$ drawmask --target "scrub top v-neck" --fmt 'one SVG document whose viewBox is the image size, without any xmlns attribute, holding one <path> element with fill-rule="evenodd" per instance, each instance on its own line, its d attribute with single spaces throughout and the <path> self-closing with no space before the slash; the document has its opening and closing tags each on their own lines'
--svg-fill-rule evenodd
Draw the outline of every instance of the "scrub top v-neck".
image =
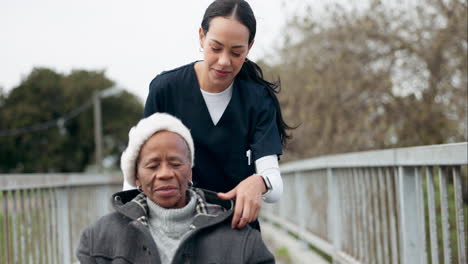
<svg viewBox="0 0 468 264">
<path fill-rule="evenodd" d="M 190 130 L 195 143 L 195 165 L 193 169 L 193 181 L 196 187 L 204 188 L 218 192 L 226 192 L 230 190 L 247 177 L 255 173 L 254 160 L 269 155 L 281 155 L 282 151 L 281 143 L 276 122 L 276 112 L 272 100 L 265 87 L 250 80 L 235 78 L 233 85 L 232 97 L 216 126 L 213 122 L 200 89 L 194 67 L 195 62 L 169 71 L 164 72 L 155 77 L 150 84 L 149 94 L 145 105 L 144 116 L 146 117 L 156 112 L 165 112 L 173 115 L 180 119 Z M 249 150 L 251 154 L 249 158 L 246 154 Z"/>
</svg>

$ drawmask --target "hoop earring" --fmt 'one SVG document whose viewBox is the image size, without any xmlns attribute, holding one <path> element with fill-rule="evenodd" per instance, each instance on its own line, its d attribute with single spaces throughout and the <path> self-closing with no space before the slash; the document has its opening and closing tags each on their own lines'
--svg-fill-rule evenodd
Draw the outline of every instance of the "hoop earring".
<svg viewBox="0 0 468 264">
<path fill-rule="evenodd" d="M 140 187 L 142 186 L 137 186 L 137 190 L 140 192 L 143 192 L 142 188 Z"/>
</svg>

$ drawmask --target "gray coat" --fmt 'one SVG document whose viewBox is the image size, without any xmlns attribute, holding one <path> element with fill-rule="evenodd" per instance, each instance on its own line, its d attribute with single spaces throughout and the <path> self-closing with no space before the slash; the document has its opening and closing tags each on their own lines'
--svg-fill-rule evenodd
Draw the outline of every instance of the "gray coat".
<svg viewBox="0 0 468 264">
<path fill-rule="evenodd" d="M 214 192 L 197 189 L 196 191 L 203 201 L 197 204 L 197 214 L 192 224 L 190 234 L 184 238 L 176 252 L 172 263 L 204 263 L 275 263 L 274 258 L 264 244 L 258 231 L 248 226 L 242 229 L 231 229 L 230 225 L 233 212 L 233 202 L 219 199 Z M 136 190 L 117 192 L 113 197 L 114 212 L 103 217 L 83 231 L 76 255 L 82 264 L 94 263 L 98 264 L 109 263 L 132 263 L 143 264 L 161 263 L 156 244 L 147 225 L 147 208 L 140 198 L 145 197 Z"/>
</svg>

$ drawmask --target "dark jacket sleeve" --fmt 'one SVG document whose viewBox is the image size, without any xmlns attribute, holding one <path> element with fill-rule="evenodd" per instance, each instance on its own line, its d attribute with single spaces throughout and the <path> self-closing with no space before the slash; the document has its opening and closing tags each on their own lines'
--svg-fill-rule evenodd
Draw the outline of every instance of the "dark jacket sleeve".
<svg viewBox="0 0 468 264">
<path fill-rule="evenodd" d="M 255 229 L 251 229 L 244 244 L 244 255 L 245 263 L 252 264 L 266 264 L 275 263 L 274 257 L 268 249 L 262 240 L 261 235 L 259 231 Z"/>
<path fill-rule="evenodd" d="M 272 99 L 267 95 L 261 96 L 263 97 L 258 97 L 257 101 L 259 102 L 255 116 L 256 121 L 254 125 L 255 127 L 250 144 L 251 146 L 254 161 L 262 157 L 270 155 L 282 155 L 282 149 L 281 140 L 279 132 L 276 121 L 276 110 Z"/>
<path fill-rule="evenodd" d="M 80 240 L 79 245 L 76 251 L 76 255 L 81 264 L 96 264 L 96 262 L 94 258 L 90 256 L 90 250 L 91 245 L 90 240 L 90 233 L 89 235 L 90 230 L 91 229 L 87 228 L 82 233 Z"/>
</svg>

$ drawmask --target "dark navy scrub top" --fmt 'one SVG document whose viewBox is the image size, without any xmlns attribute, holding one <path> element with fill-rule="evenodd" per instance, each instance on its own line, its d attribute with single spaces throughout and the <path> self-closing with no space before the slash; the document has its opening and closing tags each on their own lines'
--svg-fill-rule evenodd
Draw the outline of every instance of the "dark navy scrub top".
<svg viewBox="0 0 468 264">
<path fill-rule="evenodd" d="M 235 78 L 232 97 L 219 122 L 214 125 L 202 95 L 194 68 L 195 62 L 160 74 L 152 80 L 143 115 L 147 117 L 156 112 L 166 112 L 179 118 L 190 130 L 194 140 L 195 152 L 195 165 L 193 169 L 193 181 L 195 186 L 219 192 L 226 192 L 232 189 L 246 178 L 255 173 L 255 160 L 264 156 L 276 154 L 281 156 L 282 148 L 276 121 L 276 112 L 272 98 L 268 95 L 267 88 L 250 80 Z M 247 150 L 251 150 L 250 166 L 246 154 Z"/>
</svg>

